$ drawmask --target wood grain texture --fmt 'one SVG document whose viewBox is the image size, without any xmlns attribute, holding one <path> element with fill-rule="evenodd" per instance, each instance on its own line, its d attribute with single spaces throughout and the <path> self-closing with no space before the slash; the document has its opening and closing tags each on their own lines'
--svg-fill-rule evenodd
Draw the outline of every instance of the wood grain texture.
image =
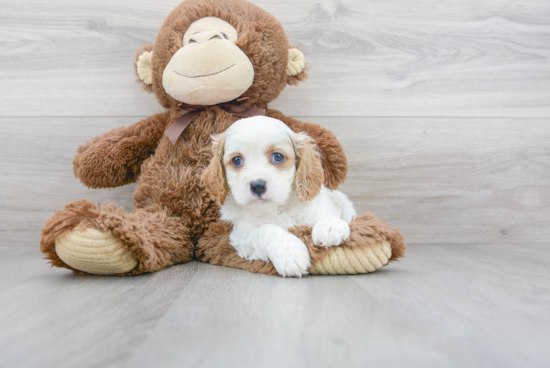
<svg viewBox="0 0 550 368">
<path fill-rule="evenodd" d="M 370 211 L 403 232 L 409 244 L 547 244 L 550 236 L 550 132 L 547 119 L 494 119 L 344 118 L 320 118 L 310 117 L 303 120 L 324 125 L 336 134 L 348 155 L 350 169 L 347 181 L 341 189 L 351 197 L 359 213 Z M 94 136 L 117 126 L 128 125 L 139 119 L 132 118 L 0 118 L 0 144 L 6 155 L 0 162 L 0 244 L 32 243 L 35 247 L 39 240 L 39 231 L 48 217 L 69 202 L 86 198 L 94 201 L 115 202 L 131 211 L 134 185 L 108 190 L 87 190 L 74 178 L 71 161 L 77 146 Z"/>
<path fill-rule="evenodd" d="M 348 118 L 344 119 L 317 118 L 311 119 L 333 131 L 341 140 L 349 159 L 350 173 L 342 190 L 350 196 L 360 211 L 371 211 L 403 232 L 409 244 L 494 244 L 505 243 L 522 245 L 533 244 L 548 244 L 550 236 L 550 147 L 547 143 L 550 138 L 549 120 L 532 119 L 507 119 L 449 118 L 445 119 L 411 118 Z"/>
<path fill-rule="evenodd" d="M 288 115 L 325 126 L 340 138 L 350 161 L 349 177 L 342 189 L 354 201 L 359 212 L 371 211 L 403 232 L 410 246 L 406 258 L 376 273 L 361 276 L 315 277 L 288 280 L 193 262 L 152 274 L 125 278 L 80 276 L 61 269 L 50 269 L 38 249 L 39 231 L 48 217 L 69 202 L 85 198 L 99 202 L 115 202 L 131 211 L 134 185 L 108 190 L 87 190 L 74 178 L 71 161 L 78 146 L 96 135 L 161 111 L 153 96 L 141 91 L 132 68 L 135 49 L 154 40 L 160 25 L 179 0 L 0 0 L 0 62 L 3 72 L 0 87 L 0 367 L 240 367 L 515 367 L 548 367 L 550 332 L 550 144 L 550 1 L 495 0 L 388 0 L 253 0 L 280 20 L 293 44 L 303 49 L 310 67 L 310 80 L 297 87 L 288 87 L 272 105 Z"/>
<path fill-rule="evenodd" d="M 27 247 L 0 247 L 0 366 L 4 368 L 19 367 L 237 367 L 361 367 L 377 365 L 387 367 L 545 367 L 550 357 L 547 347 L 550 336 L 550 281 L 550 247 L 520 247 L 503 245 L 469 246 L 434 246 L 411 247 L 407 258 L 374 274 L 336 277 L 313 276 L 302 279 L 285 279 L 198 263 L 175 266 L 154 274 L 120 278 L 73 275 L 68 270 L 50 269 L 39 257 L 38 250 Z"/>
<path fill-rule="evenodd" d="M 134 209 L 132 198 L 135 184 L 113 189 L 88 190 L 73 176 L 72 161 L 78 146 L 94 136 L 118 126 L 132 124 L 140 119 L 128 118 L 0 118 L 0 143 L 2 155 L 0 162 L 0 245 L 16 245 L 27 241 L 37 248 L 40 237 L 40 229 L 55 210 L 61 209 L 68 203 L 85 198 L 97 202 L 114 202 L 130 210 Z"/>
<path fill-rule="evenodd" d="M 531 0 L 527 2 L 489 0 L 443 1 L 426 0 L 414 1 L 313 0 L 295 1 L 256 0 L 257 4 L 274 14 L 283 24 L 292 43 L 302 48 L 310 66 L 310 80 L 298 87 L 287 88 L 273 106 L 292 116 L 421 116 L 550 117 L 550 3 L 546 0 Z M 1 0 L 0 41 L 3 51 L 0 55 L 3 77 L 0 86 L 0 116 L 147 116 L 159 111 L 155 98 L 139 90 L 132 67 L 135 49 L 154 41 L 161 23 L 177 2 L 172 0 L 99 1 L 69 0 Z"/>
</svg>

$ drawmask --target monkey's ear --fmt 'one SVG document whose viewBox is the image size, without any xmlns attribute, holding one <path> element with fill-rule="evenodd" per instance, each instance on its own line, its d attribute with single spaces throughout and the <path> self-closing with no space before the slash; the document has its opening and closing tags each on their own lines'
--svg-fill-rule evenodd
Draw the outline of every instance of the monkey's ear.
<svg viewBox="0 0 550 368">
<path fill-rule="evenodd" d="M 287 83 L 290 85 L 297 85 L 298 83 L 306 80 L 308 76 L 306 72 L 307 69 L 305 57 L 301 51 L 297 48 L 290 48 L 288 51 L 288 61 L 286 69 L 287 79 Z"/>
<path fill-rule="evenodd" d="M 213 136 L 212 141 L 213 141 L 212 148 L 213 155 L 210 164 L 203 172 L 201 179 L 203 184 L 215 202 L 221 205 L 223 205 L 227 195 L 228 190 L 225 177 L 223 165 L 224 143 L 225 139 L 223 134 Z"/>
<path fill-rule="evenodd" d="M 136 59 L 134 63 L 134 68 L 139 78 L 138 81 L 147 92 L 152 92 L 152 63 L 151 63 L 153 52 L 153 44 L 147 44 L 142 47 L 142 49 L 137 50 L 136 55 Z"/>
<path fill-rule="evenodd" d="M 324 180 L 324 172 L 321 162 L 321 158 L 313 139 L 309 137 L 305 132 L 296 133 L 296 138 L 295 142 L 298 159 L 298 164 L 295 176 L 295 189 L 299 199 L 302 202 L 308 202 L 318 195 L 322 188 Z"/>
</svg>

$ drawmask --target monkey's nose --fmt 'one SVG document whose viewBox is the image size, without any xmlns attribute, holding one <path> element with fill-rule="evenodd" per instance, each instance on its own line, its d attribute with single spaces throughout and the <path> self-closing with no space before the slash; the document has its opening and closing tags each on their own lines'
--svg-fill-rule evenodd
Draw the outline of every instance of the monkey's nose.
<svg viewBox="0 0 550 368">
<path fill-rule="evenodd" d="M 196 42 L 202 44 L 214 39 L 224 39 L 224 35 L 220 32 L 214 31 L 206 31 L 204 32 L 200 32 L 195 34 L 189 39 L 189 43 L 194 43 Z"/>
<path fill-rule="evenodd" d="M 261 197 L 261 195 L 265 192 L 267 188 L 266 183 L 265 181 L 260 179 L 261 180 L 257 180 L 250 183 L 250 188 L 251 190 L 256 196 Z"/>
</svg>

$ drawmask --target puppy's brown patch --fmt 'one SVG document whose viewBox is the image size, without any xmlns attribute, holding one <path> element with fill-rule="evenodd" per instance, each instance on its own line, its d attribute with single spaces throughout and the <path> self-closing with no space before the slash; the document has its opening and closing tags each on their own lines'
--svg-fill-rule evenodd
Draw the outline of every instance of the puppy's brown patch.
<svg viewBox="0 0 550 368">
<path fill-rule="evenodd" d="M 243 155 L 239 153 L 235 153 L 227 159 L 227 160 L 224 164 L 225 168 L 231 170 L 235 172 L 239 172 L 242 168 L 244 166 L 245 160 L 244 156 Z M 232 164 L 232 160 L 236 157 L 241 157 L 241 158 L 243 161 L 243 165 L 239 166 L 241 167 L 236 167 Z"/>
<path fill-rule="evenodd" d="M 225 137 L 222 133 L 214 137 L 212 145 L 212 151 L 213 155 L 210 163 L 203 172 L 201 179 L 205 188 L 210 194 L 213 200 L 222 206 L 228 192 L 228 187 L 226 183 L 225 174 L 222 164 L 223 153 L 225 141 Z"/>
<path fill-rule="evenodd" d="M 308 136 L 304 134 L 299 137 L 298 144 L 298 157 L 299 155 L 298 165 L 295 177 L 296 192 L 300 201 L 305 202 L 311 201 L 321 190 L 324 180 L 324 174 L 321 161 L 320 153 L 318 152 L 313 140 Z"/>
<path fill-rule="evenodd" d="M 270 145 L 265 152 L 265 154 L 270 164 L 274 165 L 277 169 L 282 170 L 288 170 L 296 166 L 296 156 L 293 148 L 289 145 Z M 276 163 L 272 161 L 272 156 L 274 153 L 278 153 L 282 154 L 285 158 L 282 163 Z"/>
</svg>

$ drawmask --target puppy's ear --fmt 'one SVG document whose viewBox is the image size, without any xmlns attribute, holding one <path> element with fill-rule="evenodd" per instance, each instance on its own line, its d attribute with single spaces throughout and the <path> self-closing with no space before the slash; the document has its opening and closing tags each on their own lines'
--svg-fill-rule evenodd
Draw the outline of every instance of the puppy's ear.
<svg viewBox="0 0 550 368">
<path fill-rule="evenodd" d="M 295 183 L 296 191 L 300 201 L 305 202 L 312 200 L 320 191 L 324 181 L 324 177 L 320 154 L 317 150 L 313 140 L 305 133 L 301 132 L 296 134 L 296 151 L 298 159 L 298 164 L 295 179 Z"/>
<path fill-rule="evenodd" d="M 223 165 L 224 144 L 225 138 L 224 134 L 220 134 L 213 137 L 212 149 L 213 153 L 212 159 L 208 167 L 204 171 L 201 178 L 204 185 L 214 201 L 221 205 L 223 205 L 227 195 L 227 187 Z"/>
</svg>

